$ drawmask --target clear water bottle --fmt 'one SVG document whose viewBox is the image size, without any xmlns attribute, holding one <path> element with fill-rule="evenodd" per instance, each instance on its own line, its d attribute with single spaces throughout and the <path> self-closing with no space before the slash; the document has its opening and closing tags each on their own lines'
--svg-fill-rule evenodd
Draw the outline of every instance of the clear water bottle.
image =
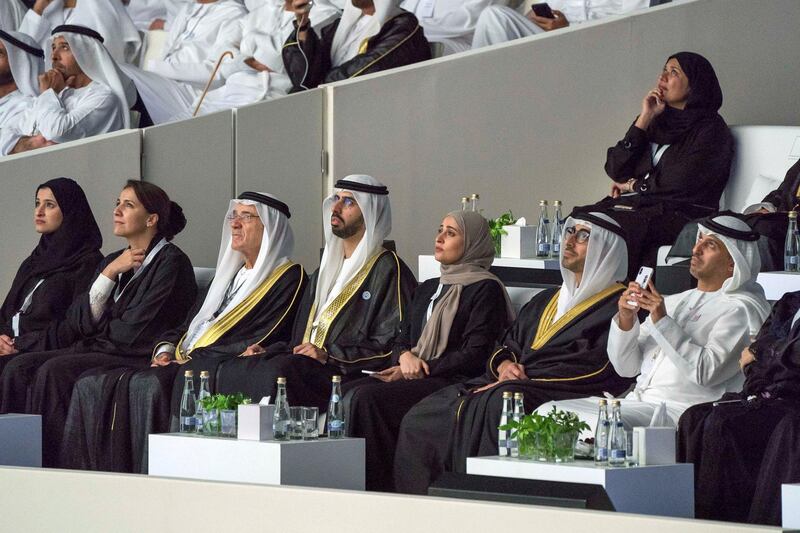
<svg viewBox="0 0 800 533">
<path fill-rule="evenodd" d="M 798 272 L 800 269 L 800 239 L 798 235 L 797 224 L 797 211 L 789 211 L 788 215 L 789 221 L 788 229 L 786 235 L 784 251 L 784 270 L 788 272 Z"/>
<path fill-rule="evenodd" d="M 612 417 L 611 432 L 609 438 L 609 443 L 608 462 L 610 466 L 626 466 L 627 441 L 626 433 L 621 415 L 620 400 L 612 400 Z"/>
<path fill-rule="evenodd" d="M 611 424 L 608 416 L 607 403 L 606 399 L 601 399 L 599 403 L 598 422 L 595 430 L 594 443 L 594 452 L 595 464 L 600 465 L 608 465 L 608 448 Z"/>
<path fill-rule="evenodd" d="M 279 377 L 277 380 L 277 388 L 274 413 L 273 418 L 273 436 L 274 440 L 289 440 L 291 424 L 292 423 L 286 389 L 286 377 Z"/>
<path fill-rule="evenodd" d="M 550 230 L 550 225 L 548 211 L 548 204 L 546 200 L 543 200 L 539 202 L 540 208 L 540 214 L 537 227 L 537 248 L 536 257 L 542 258 L 546 258 L 550 256 L 550 241 L 551 237 Z"/>
<path fill-rule="evenodd" d="M 201 371 L 200 376 L 200 390 L 198 391 L 195 418 L 196 427 L 198 432 L 202 432 L 203 430 L 205 410 L 202 404 L 202 399 L 211 396 L 209 384 L 209 371 Z"/>
<path fill-rule="evenodd" d="M 196 411 L 196 398 L 194 392 L 193 370 L 187 370 L 184 372 L 185 382 L 181 398 L 180 411 L 180 433 L 196 433 L 196 421 L 195 417 Z"/>
<path fill-rule="evenodd" d="M 510 430 L 500 429 L 513 419 L 513 397 L 512 392 L 508 391 L 502 393 L 502 408 L 500 422 L 498 429 L 498 452 L 500 456 L 510 456 L 510 444 L 509 440 Z"/>
<path fill-rule="evenodd" d="M 559 258 L 560 256 L 561 243 L 563 231 L 562 204 L 560 200 L 554 200 L 554 218 L 552 223 L 551 244 L 551 257 L 555 258 Z"/>
<path fill-rule="evenodd" d="M 344 410 L 342 401 L 341 384 L 341 376 L 336 375 L 332 377 L 332 390 L 329 403 L 327 415 L 328 438 L 343 438 L 345 435 L 345 423 Z"/>
<path fill-rule="evenodd" d="M 513 421 L 519 423 L 525 415 L 523 397 L 523 393 L 519 392 L 515 392 L 513 398 Z M 509 443 L 510 455 L 513 457 L 519 457 L 519 443 L 518 438 L 515 434 L 513 437 L 509 435 L 508 441 Z"/>
<path fill-rule="evenodd" d="M 478 194 L 473 193 L 470 198 L 471 206 L 471 211 L 476 212 L 478 212 L 478 203 L 480 198 Z"/>
<path fill-rule="evenodd" d="M 469 197 L 464 196 L 462 197 L 461 198 L 461 210 L 463 211 L 467 211 L 470 200 Z"/>
</svg>

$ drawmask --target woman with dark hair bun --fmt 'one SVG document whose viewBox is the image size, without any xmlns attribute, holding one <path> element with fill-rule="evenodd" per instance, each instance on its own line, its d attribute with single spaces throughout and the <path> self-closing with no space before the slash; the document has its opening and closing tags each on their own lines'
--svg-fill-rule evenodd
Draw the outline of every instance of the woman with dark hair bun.
<svg viewBox="0 0 800 533">
<path fill-rule="evenodd" d="M 720 198 L 728 180 L 734 152 L 734 141 L 728 126 L 718 112 L 723 102 L 723 94 L 713 67 L 706 58 L 694 52 L 678 52 L 667 59 L 654 87 L 646 94 L 641 103 L 641 111 L 622 139 L 608 150 L 605 171 L 613 181 L 611 195 L 588 209 L 605 211 L 619 222 L 627 232 L 630 266 L 629 273 L 642 265 L 655 266 L 657 248 L 662 245 L 671 245 L 686 223 L 718 211 Z"/>
<path fill-rule="evenodd" d="M 41 236 L 35 249 L 21 264 L 0 311 L 0 370 L 9 359 L 3 356 L 12 355 L 20 351 L 38 350 L 42 332 L 52 321 L 63 319 L 68 307 L 75 298 L 86 290 L 101 259 L 102 238 L 83 190 L 73 179 L 61 177 L 48 181 L 37 188 L 33 215 L 35 228 Z"/>
<path fill-rule="evenodd" d="M 43 415 L 43 464 L 54 465 L 73 385 L 83 372 L 98 366 L 130 365 L 132 360 L 141 360 L 143 368 L 149 365 L 150 350 L 158 334 L 182 323 L 195 300 L 197 289 L 190 259 L 170 241 L 187 224 L 182 211 L 159 187 L 146 182 L 129 181 L 120 193 L 113 214 L 114 234 L 125 239 L 128 246 L 102 259 L 88 293 L 74 301 L 63 320 L 54 322 L 43 333 L 40 351 L 12 355 L 0 376 L 0 412 L 25 412 Z"/>
</svg>

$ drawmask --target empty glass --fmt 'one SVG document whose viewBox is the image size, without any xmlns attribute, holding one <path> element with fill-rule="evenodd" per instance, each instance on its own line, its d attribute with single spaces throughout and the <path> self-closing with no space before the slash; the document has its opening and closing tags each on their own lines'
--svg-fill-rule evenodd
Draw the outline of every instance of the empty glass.
<svg viewBox="0 0 800 533">
<path fill-rule="evenodd" d="M 221 434 L 227 437 L 236 437 L 237 428 L 236 421 L 237 410 L 220 410 Z"/>
<path fill-rule="evenodd" d="M 302 436 L 304 440 L 315 440 L 319 437 L 318 424 L 318 407 L 304 407 L 302 416 L 303 424 L 303 434 Z"/>
<path fill-rule="evenodd" d="M 290 413 L 291 425 L 289 433 L 290 440 L 301 440 L 303 437 L 303 407 L 290 407 Z"/>
</svg>

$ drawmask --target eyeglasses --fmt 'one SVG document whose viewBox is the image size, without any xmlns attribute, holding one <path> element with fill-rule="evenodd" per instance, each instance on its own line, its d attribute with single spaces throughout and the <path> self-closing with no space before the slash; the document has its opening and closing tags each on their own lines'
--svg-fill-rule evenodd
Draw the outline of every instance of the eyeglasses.
<svg viewBox="0 0 800 533">
<path fill-rule="evenodd" d="M 251 221 L 251 220 L 259 218 L 257 214 L 245 213 L 240 214 L 233 213 L 226 215 L 226 219 L 231 223 L 237 220 L 245 224 Z"/>
<path fill-rule="evenodd" d="M 341 201 L 344 208 L 350 208 L 357 205 L 355 198 L 347 196 L 341 196 L 337 194 L 333 196 L 333 203 L 335 204 Z"/>
<path fill-rule="evenodd" d="M 591 233 L 589 230 L 584 229 L 578 230 L 573 226 L 565 229 L 566 239 L 568 239 L 574 236 L 577 243 L 581 244 L 585 243 L 589 240 Z"/>
</svg>

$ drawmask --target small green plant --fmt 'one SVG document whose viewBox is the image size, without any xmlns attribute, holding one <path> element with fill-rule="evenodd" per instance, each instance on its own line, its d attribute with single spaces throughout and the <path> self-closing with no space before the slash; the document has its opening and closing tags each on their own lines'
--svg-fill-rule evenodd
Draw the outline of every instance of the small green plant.
<svg viewBox="0 0 800 533">
<path fill-rule="evenodd" d="M 251 403 L 251 399 L 245 396 L 241 393 L 232 394 L 228 395 L 220 393 L 205 397 L 200 401 L 204 410 L 209 411 L 213 409 L 222 410 L 229 410 L 236 409 L 239 405 Z"/>
<path fill-rule="evenodd" d="M 532 457 L 543 460 L 559 461 L 572 455 L 573 441 L 581 431 L 590 429 L 589 425 L 580 419 L 576 413 L 572 412 L 559 410 L 554 406 L 545 416 L 536 412 L 523 416 L 520 421 L 510 421 L 498 429 L 511 431 L 511 437 L 517 439 L 521 457 Z"/>
<path fill-rule="evenodd" d="M 510 210 L 508 212 L 501 214 L 497 219 L 488 219 L 490 234 L 494 243 L 496 257 L 500 255 L 501 237 L 503 235 L 507 235 L 507 232 L 502 228 L 505 226 L 514 224 L 517 220 L 517 219 Z"/>
</svg>

